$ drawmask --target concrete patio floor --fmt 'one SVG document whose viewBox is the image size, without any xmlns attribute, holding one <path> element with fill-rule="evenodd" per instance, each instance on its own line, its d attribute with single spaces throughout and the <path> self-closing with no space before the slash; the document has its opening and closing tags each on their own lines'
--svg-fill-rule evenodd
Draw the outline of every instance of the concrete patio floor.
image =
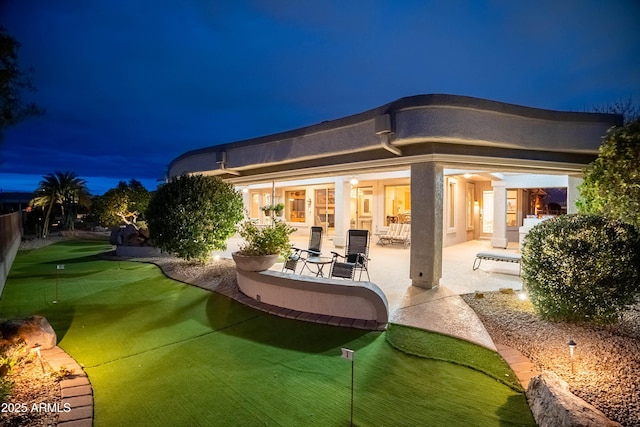
<svg viewBox="0 0 640 427">
<path fill-rule="evenodd" d="M 522 289 L 518 264 L 490 261 L 483 261 L 479 269 L 473 272 L 473 264 L 476 253 L 485 251 L 517 253 L 517 244 L 511 246 L 507 249 L 492 249 L 488 240 L 475 240 L 444 248 L 443 253 L 443 272 L 440 284 L 437 288 L 428 290 L 411 286 L 409 275 L 410 249 L 397 244 L 382 246 L 377 245 L 375 236 L 370 248 L 369 274 L 372 282 L 379 286 L 386 295 L 389 305 L 391 322 L 434 331 L 461 338 L 494 350 L 496 347 L 476 314 L 463 300 L 459 295 L 479 291 L 496 291 L 502 288 Z M 229 238 L 227 251 L 218 255 L 226 258 L 240 246 L 241 239 L 237 237 Z M 335 249 L 332 241 L 325 239 L 322 248 L 323 256 L 331 256 L 330 252 L 344 253 L 344 249 Z M 295 235 L 290 238 L 295 247 L 307 248 L 308 236 Z M 278 271 L 282 269 L 282 263 L 278 263 L 271 268 Z"/>
</svg>

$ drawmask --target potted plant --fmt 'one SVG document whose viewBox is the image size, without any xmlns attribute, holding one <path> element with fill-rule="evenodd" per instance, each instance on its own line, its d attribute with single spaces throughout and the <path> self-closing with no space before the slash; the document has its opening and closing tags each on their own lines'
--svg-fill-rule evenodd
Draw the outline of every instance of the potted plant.
<svg viewBox="0 0 640 427">
<path fill-rule="evenodd" d="M 275 220 L 272 226 L 264 227 L 259 227 L 250 221 L 246 221 L 240 226 L 239 233 L 246 241 L 240 246 L 240 250 L 231 254 L 238 269 L 248 271 L 264 271 L 271 267 L 277 260 L 280 255 L 288 257 L 291 247 L 289 237 L 296 229 L 281 221 Z"/>
<path fill-rule="evenodd" d="M 272 207 L 271 205 L 268 205 L 260 207 L 260 210 L 264 212 L 266 216 L 271 216 Z"/>
<path fill-rule="evenodd" d="M 260 207 L 260 209 L 264 212 L 266 216 L 271 216 L 272 211 L 273 212 L 275 217 L 276 216 L 281 216 L 282 212 L 284 209 L 284 204 L 282 203 L 277 203 L 279 204 L 272 205 L 268 205 Z"/>
<path fill-rule="evenodd" d="M 272 206 L 272 209 L 276 217 L 277 216 L 281 216 L 282 212 L 284 209 L 284 205 L 283 203 L 279 203 L 277 204 Z"/>
</svg>

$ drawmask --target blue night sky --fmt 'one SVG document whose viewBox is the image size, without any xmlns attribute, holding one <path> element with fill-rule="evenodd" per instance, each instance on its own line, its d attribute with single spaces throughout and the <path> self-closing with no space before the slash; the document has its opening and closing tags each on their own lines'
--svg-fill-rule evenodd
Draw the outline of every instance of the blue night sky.
<svg viewBox="0 0 640 427">
<path fill-rule="evenodd" d="M 46 109 L 47 114 L 8 129 L 0 149 L 0 189 L 34 191 L 44 173 L 72 170 L 87 181 L 92 194 L 101 194 L 121 180 L 138 179 L 152 190 L 172 159 L 189 150 L 289 130 L 365 111 L 405 96 L 433 93 L 465 95 L 554 110 L 585 111 L 631 97 L 636 105 L 640 102 L 640 2 L 615 0 L 467 1 L 364 1 L 279 1 L 230 1 L 6 0 L 0 1 L 0 23 L 23 44 L 18 54 L 22 68 L 34 67 L 33 82 L 39 91 L 25 95 Z"/>
</svg>

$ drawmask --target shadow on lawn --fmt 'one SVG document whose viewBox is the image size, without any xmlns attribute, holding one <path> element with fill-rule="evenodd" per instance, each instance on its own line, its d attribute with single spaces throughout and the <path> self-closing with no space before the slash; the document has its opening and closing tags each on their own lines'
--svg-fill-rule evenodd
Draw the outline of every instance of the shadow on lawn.
<svg viewBox="0 0 640 427">
<path fill-rule="evenodd" d="M 76 264 L 80 264 L 90 262 L 96 262 L 102 260 L 96 255 L 88 255 L 86 256 L 78 257 L 62 259 L 57 259 L 55 260 L 42 262 L 41 265 L 57 265 Z M 86 249 L 83 251 L 86 252 Z"/>
<path fill-rule="evenodd" d="M 245 306 L 240 303 L 225 296 L 214 293 L 210 295 L 207 302 L 206 311 L 210 326 L 215 331 L 262 344 L 285 349 L 316 354 L 335 350 L 352 342 L 358 340 L 360 346 L 365 346 L 372 342 L 379 336 L 380 332 L 318 324 L 279 317 Z"/>
</svg>

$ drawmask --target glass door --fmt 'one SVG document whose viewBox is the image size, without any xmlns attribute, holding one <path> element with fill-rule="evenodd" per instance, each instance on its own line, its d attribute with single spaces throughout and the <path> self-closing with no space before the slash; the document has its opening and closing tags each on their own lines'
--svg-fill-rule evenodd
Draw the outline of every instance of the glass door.
<svg viewBox="0 0 640 427">
<path fill-rule="evenodd" d="M 481 214 L 482 218 L 482 234 L 493 234 L 493 215 L 494 199 L 494 195 L 493 191 L 485 190 L 483 193 L 482 204 L 483 202 Z"/>
<path fill-rule="evenodd" d="M 355 228 L 365 230 L 372 231 L 373 205 L 373 188 L 371 185 L 366 187 L 355 187 L 356 193 L 355 214 Z"/>
<path fill-rule="evenodd" d="M 335 192 L 334 188 L 315 189 L 315 202 L 314 225 L 322 227 L 325 234 L 327 234 L 334 231 L 335 223 Z"/>
</svg>

